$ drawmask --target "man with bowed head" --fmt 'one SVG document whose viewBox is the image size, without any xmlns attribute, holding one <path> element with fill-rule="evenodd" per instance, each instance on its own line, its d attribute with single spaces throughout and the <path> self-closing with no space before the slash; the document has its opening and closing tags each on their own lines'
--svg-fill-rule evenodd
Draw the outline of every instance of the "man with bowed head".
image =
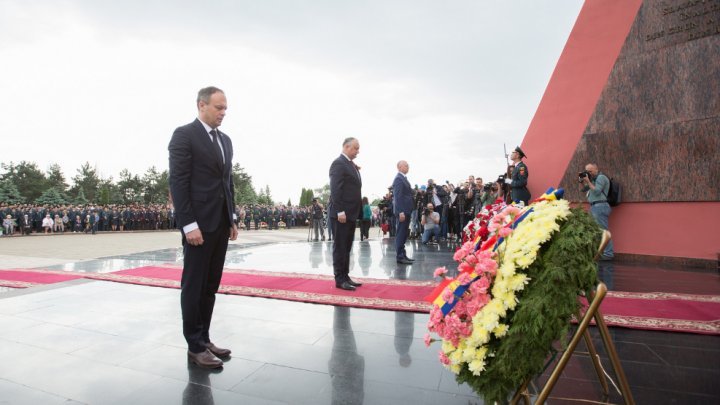
<svg viewBox="0 0 720 405">
<path fill-rule="evenodd" d="M 357 139 L 350 137 L 343 141 L 341 155 L 333 161 L 329 169 L 330 185 L 330 202 L 328 206 L 328 216 L 333 224 L 333 266 L 336 288 L 352 291 L 363 284 L 353 281 L 349 276 L 349 261 L 357 220 L 361 217 L 362 201 L 361 191 L 362 183 L 359 168 L 353 161 L 359 153 L 359 143 Z"/>
<path fill-rule="evenodd" d="M 194 121 L 175 130 L 169 144 L 169 184 L 176 215 L 177 226 L 181 229 L 184 258 L 184 265 L 181 283 L 181 306 L 183 322 L 183 333 L 188 345 L 188 357 L 194 363 L 205 368 L 219 368 L 224 364 L 220 358 L 229 358 L 231 351 L 217 346 L 211 341 L 209 334 L 216 294 L 220 284 L 228 242 L 237 238 L 237 228 L 233 220 L 234 188 L 231 175 L 233 152 L 232 142 L 228 136 L 218 130 L 224 118 L 227 108 L 227 101 L 223 91 L 214 87 L 200 89 L 196 102 L 199 117 Z"/>
<path fill-rule="evenodd" d="M 407 174 L 409 170 L 409 166 L 406 161 L 402 160 L 397 163 L 398 172 L 393 182 L 393 211 L 397 217 L 397 230 L 395 242 L 397 264 L 412 264 L 413 259 L 408 258 L 405 248 L 405 244 L 407 240 L 411 215 L 414 207 L 414 200 L 411 186 L 407 178 Z"/>
</svg>

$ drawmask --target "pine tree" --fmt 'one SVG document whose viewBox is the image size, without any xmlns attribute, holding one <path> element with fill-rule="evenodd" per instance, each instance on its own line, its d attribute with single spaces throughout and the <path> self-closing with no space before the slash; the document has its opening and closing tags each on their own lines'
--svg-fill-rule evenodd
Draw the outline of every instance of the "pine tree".
<svg viewBox="0 0 720 405">
<path fill-rule="evenodd" d="M 35 203 L 41 205 L 62 205 L 67 204 L 66 199 L 62 195 L 57 188 L 51 187 L 42 193 L 42 195 L 35 200 Z"/>
</svg>

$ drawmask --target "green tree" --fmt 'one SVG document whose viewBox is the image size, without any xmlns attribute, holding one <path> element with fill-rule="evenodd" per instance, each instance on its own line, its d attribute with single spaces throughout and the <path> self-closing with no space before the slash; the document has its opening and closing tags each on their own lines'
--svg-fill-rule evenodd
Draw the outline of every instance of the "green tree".
<svg viewBox="0 0 720 405">
<path fill-rule="evenodd" d="M 291 199 L 289 198 L 287 203 L 287 207 L 291 207 L 292 206 Z"/>
<path fill-rule="evenodd" d="M 311 204 L 313 199 L 314 199 L 314 193 L 312 189 L 307 189 L 306 192 L 306 206 Z"/>
<path fill-rule="evenodd" d="M 299 205 L 301 206 L 305 206 L 307 205 L 306 198 L 306 189 L 303 187 L 301 191 L 301 194 L 299 200 Z"/>
<path fill-rule="evenodd" d="M 112 177 L 105 179 L 101 179 L 101 180 L 98 186 L 98 199 L 97 203 L 105 205 L 110 204 L 121 204 L 124 202 L 118 187 L 116 183 L 114 182 Z"/>
<path fill-rule="evenodd" d="M 131 174 L 127 169 L 123 169 L 120 173 L 120 177 L 117 186 L 118 191 L 124 204 L 129 204 L 137 201 L 142 198 L 142 191 L 143 183 L 139 176 Z"/>
<path fill-rule="evenodd" d="M 6 172 L 2 177 L 3 180 L 8 180 L 12 182 L 22 196 L 28 201 L 33 201 L 39 197 L 47 188 L 47 180 L 44 174 L 35 163 L 31 162 L 22 161 L 16 165 L 11 162 L 8 164 L 3 164 L 2 167 Z"/>
<path fill-rule="evenodd" d="M 244 171 L 246 170 L 240 166 L 239 163 L 234 163 L 232 172 L 233 182 L 235 193 L 235 203 L 240 205 L 255 204 L 258 200 L 258 196 L 252 184 L 252 177 Z"/>
<path fill-rule="evenodd" d="M 330 184 L 326 184 L 320 188 L 314 189 L 314 195 L 322 204 L 326 204 L 329 200 L 330 196 Z"/>
<path fill-rule="evenodd" d="M 142 181 L 143 198 L 144 202 L 149 204 L 156 203 L 162 203 L 167 201 L 167 176 L 165 176 L 165 186 L 163 187 L 161 180 L 162 174 L 158 172 L 155 166 L 151 166 L 143 176 Z"/>
<path fill-rule="evenodd" d="M 257 202 L 258 204 L 271 205 L 275 204 L 274 203 L 271 196 L 269 186 L 266 185 L 265 189 L 261 189 L 259 195 L 258 193 Z"/>
<path fill-rule="evenodd" d="M 67 204 L 67 201 L 57 188 L 51 187 L 42 193 L 42 195 L 35 200 L 35 203 L 41 205 L 60 205 Z"/>
<path fill-rule="evenodd" d="M 53 162 L 49 167 L 46 174 L 47 182 L 48 187 L 57 189 L 58 192 L 66 199 L 67 196 L 65 195 L 69 187 L 66 181 L 65 177 L 59 164 Z"/>
<path fill-rule="evenodd" d="M 83 188 L 79 188 L 77 194 L 77 195 L 74 201 L 75 204 L 84 205 L 88 204 L 88 200 L 85 195 Z"/>
<path fill-rule="evenodd" d="M 96 202 L 99 185 L 101 181 L 95 168 L 91 168 L 89 162 L 85 162 L 77 171 L 77 175 L 72 178 L 74 185 L 70 188 L 70 192 L 79 196 L 80 190 L 82 190 L 84 197 L 91 202 Z"/>
<path fill-rule="evenodd" d="M 159 203 L 166 204 L 169 199 L 169 171 L 166 169 L 161 172 L 156 186 L 157 192 L 157 202 Z"/>
<path fill-rule="evenodd" d="M 13 182 L 9 180 L 0 180 L 0 203 L 13 204 L 20 204 L 25 202 L 25 198 L 21 195 L 19 191 Z"/>
</svg>

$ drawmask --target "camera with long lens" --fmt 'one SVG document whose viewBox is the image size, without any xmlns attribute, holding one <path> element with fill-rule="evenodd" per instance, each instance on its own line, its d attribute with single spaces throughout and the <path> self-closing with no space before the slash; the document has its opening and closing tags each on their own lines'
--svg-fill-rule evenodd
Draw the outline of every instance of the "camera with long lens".
<svg viewBox="0 0 720 405">
<path fill-rule="evenodd" d="M 580 182 L 584 181 L 584 179 L 589 177 L 590 175 L 590 174 L 586 169 L 585 171 L 579 172 L 578 175 L 578 181 Z"/>
<path fill-rule="evenodd" d="M 488 192 L 491 191 L 493 184 L 494 183 L 486 183 L 485 185 L 484 183 L 483 190 L 484 192 Z"/>
</svg>

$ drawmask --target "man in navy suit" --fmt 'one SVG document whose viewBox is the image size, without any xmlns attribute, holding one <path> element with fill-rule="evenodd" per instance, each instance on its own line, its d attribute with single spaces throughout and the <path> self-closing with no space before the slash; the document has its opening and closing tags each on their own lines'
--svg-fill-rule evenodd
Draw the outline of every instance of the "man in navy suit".
<svg viewBox="0 0 720 405">
<path fill-rule="evenodd" d="M 349 279 L 349 259 L 357 221 L 361 216 L 362 203 L 361 188 L 362 184 L 359 169 L 353 161 L 359 152 L 359 143 L 357 139 L 351 137 L 344 140 L 341 155 L 331 163 L 329 172 L 330 180 L 330 203 L 328 207 L 328 215 L 334 223 L 333 233 L 335 240 L 333 246 L 333 264 L 336 288 L 353 291 L 362 284 Z"/>
<path fill-rule="evenodd" d="M 412 188 L 407 178 L 407 174 L 409 170 L 409 166 L 406 161 L 402 160 L 397 163 L 398 172 L 393 182 L 393 211 L 397 220 L 397 229 L 395 243 L 397 263 L 404 264 L 412 264 L 413 259 L 408 258 L 406 253 L 405 246 L 408 236 L 410 219 L 414 206 L 414 201 L 412 192 Z"/>
<path fill-rule="evenodd" d="M 226 113 L 227 103 L 224 91 L 214 87 L 207 87 L 199 91 L 197 99 L 198 119 L 175 130 L 169 144 L 169 184 L 176 215 L 177 226 L 181 229 L 184 254 L 184 265 L 181 283 L 181 305 L 183 320 L 183 333 L 188 345 L 188 357 L 194 363 L 205 368 L 217 368 L 223 365 L 221 358 L 227 358 L 232 351 L 215 346 L 210 339 L 209 332 L 215 300 L 215 296 L 220 284 L 228 242 L 237 238 L 237 229 L 233 219 L 234 189 L 231 175 L 233 151 L 231 139 L 218 130 Z"/>
</svg>

